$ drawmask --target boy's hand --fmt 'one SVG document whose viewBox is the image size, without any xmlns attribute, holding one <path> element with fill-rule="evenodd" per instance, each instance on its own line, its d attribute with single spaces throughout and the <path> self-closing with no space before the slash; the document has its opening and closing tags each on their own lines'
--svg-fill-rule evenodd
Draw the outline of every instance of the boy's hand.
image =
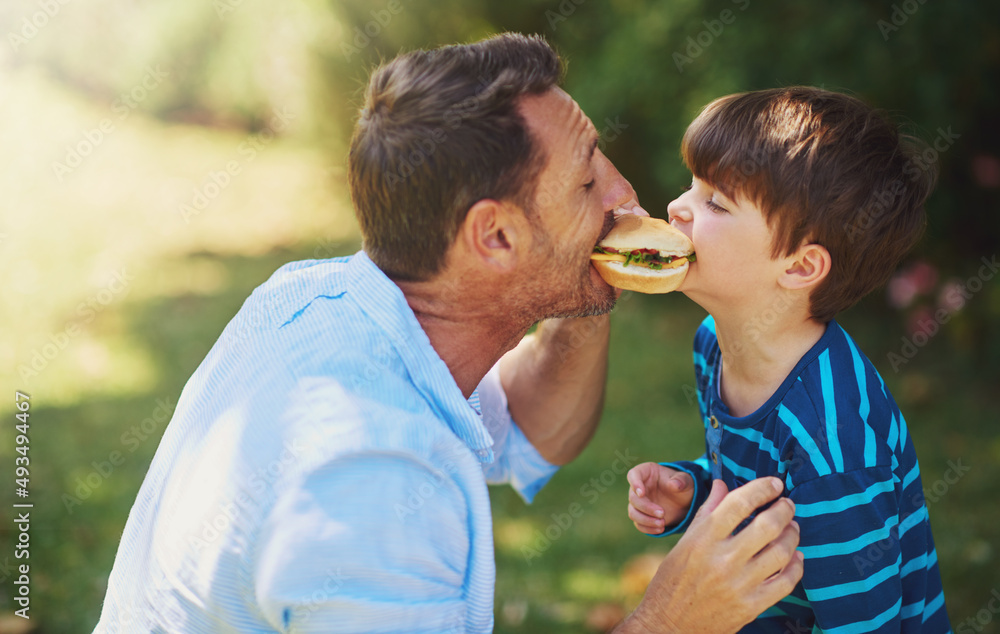
<svg viewBox="0 0 1000 634">
<path fill-rule="evenodd" d="M 654 462 L 648 462 L 637 465 L 628 471 L 627 478 L 630 485 L 628 515 L 640 532 L 652 535 L 663 533 L 666 526 L 680 523 L 687 514 L 693 499 L 694 485 L 692 477 L 687 473 L 666 467 Z"/>
</svg>

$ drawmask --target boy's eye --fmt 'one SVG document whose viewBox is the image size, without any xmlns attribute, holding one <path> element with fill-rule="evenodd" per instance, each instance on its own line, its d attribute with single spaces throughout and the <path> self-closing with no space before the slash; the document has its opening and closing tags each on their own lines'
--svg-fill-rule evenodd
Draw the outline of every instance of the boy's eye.
<svg viewBox="0 0 1000 634">
<path fill-rule="evenodd" d="M 687 185 L 682 187 L 681 189 L 686 192 L 691 190 L 693 186 L 690 184 Z"/>
<path fill-rule="evenodd" d="M 728 213 L 728 210 L 723 207 L 714 202 L 714 200 L 710 199 L 706 201 L 706 206 L 710 208 L 713 212 L 720 213 Z"/>
</svg>

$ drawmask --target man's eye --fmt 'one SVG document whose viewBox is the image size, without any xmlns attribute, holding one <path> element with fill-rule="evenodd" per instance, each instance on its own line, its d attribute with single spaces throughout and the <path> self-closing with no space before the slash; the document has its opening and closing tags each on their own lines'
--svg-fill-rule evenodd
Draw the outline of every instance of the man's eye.
<svg viewBox="0 0 1000 634">
<path fill-rule="evenodd" d="M 590 191 L 594 186 L 596 182 L 596 179 L 591 179 L 591 180 L 583 185 L 584 189 L 588 191 Z"/>
</svg>

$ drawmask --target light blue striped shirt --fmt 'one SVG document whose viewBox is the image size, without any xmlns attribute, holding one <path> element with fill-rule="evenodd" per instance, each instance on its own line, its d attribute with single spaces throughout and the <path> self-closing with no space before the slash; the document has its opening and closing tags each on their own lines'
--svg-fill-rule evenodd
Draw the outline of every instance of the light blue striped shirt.
<svg viewBox="0 0 1000 634">
<path fill-rule="evenodd" d="M 97 632 L 491 632 L 495 573 L 491 513 L 486 483 L 511 483 L 528 502 L 558 469 L 542 458 L 510 418 L 496 366 L 467 401 L 397 288 L 362 251 L 350 258 L 288 263 L 250 296 L 185 387 L 131 511 L 118 550 Z"/>
</svg>

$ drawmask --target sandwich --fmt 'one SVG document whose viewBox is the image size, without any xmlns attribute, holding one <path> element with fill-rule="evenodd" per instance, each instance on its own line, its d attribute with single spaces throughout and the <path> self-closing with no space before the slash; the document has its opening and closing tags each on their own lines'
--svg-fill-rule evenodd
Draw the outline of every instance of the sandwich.
<svg viewBox="0 0 1000 634">
<path fill-rule="evenodd" d="M 696 261 L 692 243 L 686 235 L 661 219 L 631 214 L 626 214 L 618 217 L 611 231 L 599 242 L 591 256 L 591 261 L 603 279 L 609 284 L 618 288 L 646 293 L 667 293 L 677 289 L 687 274 L 690 262 Z"/>
</svg>

